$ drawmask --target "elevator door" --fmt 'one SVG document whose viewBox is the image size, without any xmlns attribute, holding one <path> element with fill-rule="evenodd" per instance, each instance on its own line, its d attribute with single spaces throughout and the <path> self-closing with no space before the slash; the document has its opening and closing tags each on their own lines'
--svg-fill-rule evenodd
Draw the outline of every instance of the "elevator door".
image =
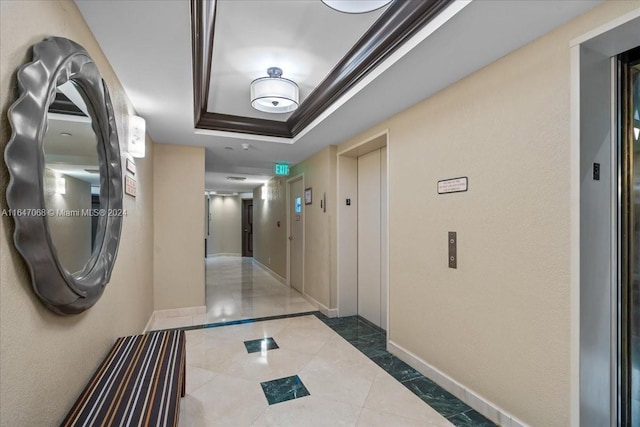
<svg viewBox="0 0 640 427">
<path fill-rule="evenodd" d="M 386 298 L 387 292 L 386 271 L 386 152 L 386 147 L 358 157 L 358 314 L 376 325 L 386 329 Z"/>
</svg>

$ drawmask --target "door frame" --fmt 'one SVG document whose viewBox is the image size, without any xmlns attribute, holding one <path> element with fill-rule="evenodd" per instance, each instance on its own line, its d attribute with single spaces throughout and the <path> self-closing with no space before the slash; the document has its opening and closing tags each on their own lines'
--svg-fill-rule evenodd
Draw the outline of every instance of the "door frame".
<svg viewBox="0 0 640 427">
<path fill-rule="evenodd" d="M 386 193 L 386 263 L 386 325 L 382 326 L 388 332 L 391 324 L 389 305 L 390 297 L 390 271 L 389 264 L 390 260 L 389 243 L 390 181 L 390 149 L 389 129 L 387 128 L 337 153 L 337 198 L 335 202 L 337 207 L 337 306 L 339 317 L 354 315 L 358 315 L 358 301 L 357 296 L 358 278 L 358 249 L 357 230 L 358 221 L 357 216 L 357 158 L 365 154 L 386 147 L 387 164 L 386 177 L 387 186 Z M 346 198 L 351 198 L 351 207 L 346 208 Z"/>
<path fill-rule="evenodd" d="M 574 427 L 602 421 L 608 425 L 618 425 L 617 353 L 618 315 L 618 210 L 618 151 L 615 109 L 616 88 L 613 82 L 616 56 L 640 44 L 640 36 L 633 29 L 640 26 L 640 10 L 635 10 L 570 41 L 570 290 L 570 425 Z M 602 162 L 601 185 L 595 185 L 589 172 L 593 162 Z M 582 411 L 587 418 L 596 406 L 598 415 L 604 414 L 609 420 L 581 419 Z M 604 403 L 597 393 L 608 391 L 610 400 Z M 593 267 L 599 269 L 603 277 L 593 277 Z M 598 349 L 604 350 L 601 355 L 591 354 Z"/>
<path fill-rule="evenodd" d="M 299 180 L 301 180 L 304 198 L 305 181 L 303 172 L 286 180 L 286 216 L 287 232 L 286 239 L 287 245 L 286 258 L 287 256 L 286 284 L 291 288 L 291 274 L 290 270 L 291 264 L 291 241 L 289 238 L 291 235 L 291 219 L 290 204 L 292 199 L 291 196 L 291 184 Z M 304 201 L 302 204 L 302 282 L 301 286 L 303 295 L 306 295 L 305 288 L 306 241 L 305 222 L 306 220 L 305 205 Z"/>
<path fill-rule="evenodd" d="M 246 211 L 246 207 L 250 202 L 253 207 L 253 199 L 241 199 L 241 242 L 242 246 L 241 251 L 241 257 L 253 257 L 253 250 L 250 255 L 245 255 L 246 244 L 248 239 L 245 232 L 245 222 L 248 218 Z M 252 237 L 253 235 L 253 217 L 251 222 L 252 230 Z M 253 249 L 253 244 L 251 244 L 251 245 Z"/>
</svg>

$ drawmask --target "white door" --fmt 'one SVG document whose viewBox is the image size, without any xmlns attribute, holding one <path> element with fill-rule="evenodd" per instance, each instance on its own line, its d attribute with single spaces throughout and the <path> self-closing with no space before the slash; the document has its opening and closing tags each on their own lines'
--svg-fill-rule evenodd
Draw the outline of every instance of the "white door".
<svg viewBox="0 0 640 427">
<path fill-rule="evenodd" d="M 297 180 L 289 183 L 289 198 L 290 222 L 289 226 L 290 254 L 290 272 L 289 270 L 290 285 L 301 293 L 303 292 L 303 208 L 304 204 L 303 197 L 303 183 L 301 178 Z"/>
<path fill-rule="evenodd" d="M 373 323 L 386 329 L 386 199 L 386 147 L 372 152 L 358 158 L 358 314 Z"/>
</svg>

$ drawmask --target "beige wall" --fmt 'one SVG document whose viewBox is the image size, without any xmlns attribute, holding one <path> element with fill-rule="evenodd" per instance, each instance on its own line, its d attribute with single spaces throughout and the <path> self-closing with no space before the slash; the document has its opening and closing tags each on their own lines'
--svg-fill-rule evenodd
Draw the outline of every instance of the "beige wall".
<svg viewBox="0 0 640 427">
<path fill-rule="evenodd" d="M 569 276 L 569 134 L 570 40 L 638 6 L 637 2 L 609 2 L 496 62 L 340 146 L 339 151 L 388 128 L 390 133 L 390 219 L 390 339 L 531 426 L 569 426 L 570 281 Z M 468 175 L 470 191 L 458 194 L 436 195 L 437 180 Z M 447 231 L 458 232 L 458 270 L 447 268 Z"/>
<path fill-rule="evenodd" d="M 118 255 L 110 282 L 96 305 L 80 315 L 61 317 L 46 309 L 32 291 L 29 273 L 24 262 L 13 246 L 13 221 L 7 217 L 0 217 L 0 426 L 45 426 L 58 425 L 117 336 L 141 333 L 153 310 L 152 267 L 153 222 L 152 145 L 147 139 L 147 158 L 137 160 L 138 198 L 124 197 L 124 204 L 127 214 L 124 220 Z M 0 99 L 2 110 L 0 117 L 0 150 L 4 151 L 11 129 L 7 119 L 7 109 L 18 96 L 15 69 L 30 59 L 30 46 L 52 35 L 67 37 L 83 45 L 92 56 L 108 86 L 114 106 L 122 150 L 126 149 L 125 116 L 134 112 L 118 80 L 76 7 L 72 1 L 3 1 L 0 6 Z M 0 168 L 0 209 L 6 209 L 5 193 L 8 180 L 8 173 L 3 162 Z"/>
<path fill-rule="evenodd" d="M 336 208 L 335 204 L 336 196 L 336 146 L 329 146 L 302 162 L 291 168 L 291 177 L 304 174 L 304 188 L 312 188 L 313 201 L 312 205 L 305 205 L 305 239 L 304 292 L 327 308 L 334 308 L 337 300 L 336 283 L 336 227 L 335 216 Z M 325 213 L 319 203 L 326 193 L 327 208 Z"/>
<path fill-rule="evenodd" d="M 234 254 L 241 255 L 242 251 L 242 199 L 238 196 L 211 196 L 209 201 L 210 205 L 211 221 L 211 232 L 208 243 L 209 249 L 208 254 L 212 255 L 217 254 Z"/>
<path fill-rule="evenodd" d="M 201 306 L 205 306 L 204 238 L 205 234 L 203 217 L 204 207 L 204 148 L 179 145 L 161 144 L 154 144 L 154 207 L 153 211 L 154 223 L 154 308 L 160 310 Z"/>
<path fill-rule="evenodd" d="M 268 183 L 255 189 L 253 193 L 254 225 L 254 259 L 264 265 L 283 278 L 287 278 L 287 256 L 286 252 L 287 244 L 286 207 L 286 179 L 281 177 L 271 178 Z"/>
<path fill-rule="evenodd" d="M 337 163 L 336 146 L 329 146 L 307 159 L 291 168 L 291 172 L 288 178 L 277 177 L 270 180 L 266 185 L 268 189 L 264 198 L 265 186 L 254 189 L 254 258 L 284 278 L 288 277 L 287 264 L 287 208 L 286 203 L 287 179 L 303 174 L 305 188 L 312 188 L 313 203 L 305 206 L 305 227 L 304 292 L 318 302 L 325 308 L 335 308 L 337 303 L 336 280 L 337 275 L 336 262 L 336 236 L 335 213 Z M 327 209 L 325 213 L 319 203 L 326 193 Z M 279 220 L 281 225 L 277 226 Z"/>
<path fill-rule="evenodd" d="M 91 210 L 92 206 L 91 193 L 91 187 L 89 183 L 64 174 L 56 174 L 50 168 L 45 168 L 44 183 L 45 192 L 44 197 L 46 208 L 56 211 L 56 215 L 48 217 L 49 232 L 60 262 L 69 272 L 74 273 L 82 270 L 92 253 L 92 216 L 79 214 L 76 217 L 74 211 Z M 58 175 L 65 180 L 66 194 L 59 194 L 55 192 L 55 182 Z M 66 216 L 61 212 L 66 212 L 75 216 Z"/>
</svg>

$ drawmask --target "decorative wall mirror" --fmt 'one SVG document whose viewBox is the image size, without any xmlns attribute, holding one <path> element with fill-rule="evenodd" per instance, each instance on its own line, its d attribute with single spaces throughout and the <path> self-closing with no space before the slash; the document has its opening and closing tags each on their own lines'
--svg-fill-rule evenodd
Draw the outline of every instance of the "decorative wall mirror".
<svg viewBox="0 0 640 427">
<path fill-rule="evenodd" d="M 33 60 L 17 70 L 19 98 L 10 108 L 8 113 L 13 132 L 5 150 L 5 161 L 11 177 L 7 190 L 7 203 L 15 222 L 14 243 L 29 267 L 34 291 L 48 308 L 59 314 L 77 314 L 87 309 L 97 302 L 110 278 L 117 254 L 122 224 L 122 171 L 118 137 L 113 109 L 107 88 L 94 62 L 82 46 L 65 38 L 51 37 L 33 46 Z"/>
</svg>

